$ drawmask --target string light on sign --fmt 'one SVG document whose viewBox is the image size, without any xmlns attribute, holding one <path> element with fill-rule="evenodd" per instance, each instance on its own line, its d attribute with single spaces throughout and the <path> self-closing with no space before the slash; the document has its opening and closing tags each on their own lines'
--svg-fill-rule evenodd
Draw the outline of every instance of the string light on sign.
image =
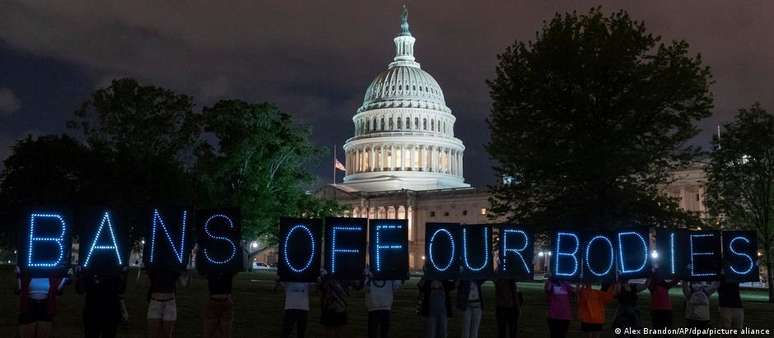
<svg viewBox="0 0 774 338">
<path fill-rule="evenodd" d="M 576 234 L 567 232 L 557 232 L 556 237 L 556 251 L 557 253 L 555 261 L 555 265 L 556 275 L 561 276 L 565 276 L 569 277 L 574 276 L 578 272 L 579 266 L 578 258 L 576 256 L 579 250 L 580 242 L 579 238 Z M 573 267 L 572 272 L 568 273 L 566 272 L 562 272 L 560 268 L 560 258 L 564 256 L 569 256 L 573 261 Z M 574 242 L 574 247 L 572 252 L 561 252 L 561 242 L 563 237 L 571 238 Z"/>
<path fill-rule="evenodd" d="M 224 241 L 229 245 L 231 249 L 227 259 L 220 260 L 214 259 L 210 256 L 208 248 L 204 248 L 203 252 L 205 257 L 210 263 L 215 264 L 226 264 L 235 258 L 237 250 L 236 244 L 229 238 L 225 236 L 217 236 L 212 234 L 209 229 L 209 226 L 212 221 L 216 219 L 220 219 L 224 220 L 229 229 L 234 229 L 234 224 L 231 218 L 226 215 L 222 214 L 215 214 L 208 218 L 203 226 L 205 234 L 211 238 L 215 240 L 219 240 Z"/>
<path fill-rule="evenodd" d="M 115 231 L 113 227 L 109 211 L 105 211 L 102 218 L 99 226 L 88 252 L 83 266 L 88 267 L 92 256 L 95 250 L 108 250 L 114 252 L 119 266 L 124 264 L 123 263 L 116 239 L 115 235 Z M 111 245 L 97 245 L 97 244 L 106 225 L 107 225 L 107 233 L 110 235 Z"/>
<path fill-rule="evenodd" d="M 529 238 L 525 232 L 521 230 L 511 229 L 505 229 L 503 233 L 502 240 L 503 244 L 502 249 L 504 253 L 503 256 L 503 270 L 507 272 L 507 266 L 508 260 L 507 256 L 509 252 L 511 252 L 518 256 L 523 264 L 524 270 L 527 273 L 531 273 L 529 266 L 526 261 L 521 252 L 528 248 L 529 244 Z M 512 235 L 517 235 L 515 234 L 522 236 L 524 240 L 522 248 L 508 248 L 508 238 Z M 539 255 L 542 256 L 542 251 Z"/>
<path fill-rule="evenodd" d="M 430 239 L 429 250 L 429 257 L 431 265 L 439 272 L 443 272 L 449 269 L 453 263 L 455 255 L 455 247 L 454 240 L 453 236 L 449 230 L 441 228 L 434 231 Z M 448 237 L 450 243 L 450 247 L 451 251 L 449 256 L 449 260 L 443 268 L 439 267 L 436 263 L 434 254 L 433 253 L 433 246 L 436 242 L 435 243 L 436 236 L 440 233 L 442 233 Z"/>
<path fill-rule="evenodd" d="M 712 252 L 696 252 L 694 249 L 694 239 L 699 238 L 714 237 L 714 234 L 708 233 L 703 234 L 691 234 L 689 238 L 690 253 L 691 261 L 690 268 L 690 272 L 691 276 L 696 277 L 700 277 L 713 276 L 717 274 L 713 273 L 696 273 L 694 257 L 699 256 L 712 256 L 715 254 Z"/>
<path fill-rule="evenodd" d="M 591 273 L 595 276 L 600 277 L 604 276 L 610 273 L 614 264 L 613 244 L 607 236 L 598 235 L 589 240 L 586 246 L 585 255 L 586 266 Z M 608 265 L 603 272 L 599 272 L 595 271 L 591 265 L 590 260 L 590 254 L 592 246 L 596 241 L 602 241 L 603 244 L 607 244 L 609 251 L 609 258 Z"/>
<path fill-rule="evenodd" d="M 290 270 L 296 273 L 301 273 L 309 269 L 312 264 L 314 260 L 316 244 L 314 237 L 310 228 L 304 225 L 299 224 L 294 226 L 290 228 L 284 239 L 284 253 L 283 251 L 285 264 Z M 311 248 L 309 257 L 303 265 L 299 268 L 293 265 L 289 259 L 288 244 L 289 240 L 295 231 L 299 231 L 308 236 L 310 243 Z"/>
<path fill-rule="evenodd" d="M 337 245 L 337 233 L 341 231 L 348 232 L 358 232 L 362 231 L 362 227 L 356 226 L 333 226 L 331 230 L 331 273 L 336 273 L 336 259 L 337 253 L 348 254 L 358 254 L 360 251 L 356 249 L 338 248 Z"/>
<path fill-rule="evenodd" d="M 490 260 L 489 255 L 488 227 L 483 227 L 483 248 L 484 256 L 482 264 L 480 266 L 476 267 L 471 266 L 469 260 L 467 240 L 467 228 L 463 228 L 463 259 L 465 266 L 468 270 L 475 271 L 477 272 L 482 270 L 487 267 Z"/>
<path fill-rule="evenodd" d="M 179 250 L 175 247 L 174 242 L 160 214 L 158 209 L 154 209 L 153 213 L 151 241 L 150 262 L 153 263 L 155 259 L 155 252 L 157 233 L 157 228 L 160 226 L 178 262 L 182 264 L 184 260 L 185 248 L 185 243 L 187 220 L 187 210 L 182 212 L 181 232 L 180 239 L 180 246 Z"/>
<path fill-rule="evenodd" d="M 65 250 L 63 243 L 67 232 L 67 226 L 62 215 L 51 213 L 32 213 L 29 218 L 28 257 L 27 264 L 29 267 L 44 268 L 53 268 L 59 266 L 63 261 Z M 54 242 L 58 247 L 58 255 L 55 260 L 48 262 L 37 262 L 33 261 L 34 244 L 38 242 Z M 60 231 L 59 236 L 53 237 L 39 237 L 35 236 L 35 228 L 37 219 L 49 219 L 58 222 Z"/>
<path fill-rule="evenodd" d="M 744 236 L 737 236 L 732 239 L 729 243 L 729 248 L 732 253 L 744 257 L 749 263 L 749 267 L 744 270 L 738 270 L 732 265 L 729 266 L 731 270 L 735 273 L 739 275 L 745 275 L 751 272 L 755 266 L 754 261 L 751 256 L 743 252 L 738 252 L 735 248 L 734 243 L 737 241 L 742 241 L 749 245 L 752 242 Z"/>
<path fill-rule="evenodd" d="M 399 250 L 403 248 L 403 245 L 393 244 L 383 244 L 381 236 L 381 231 L 388 230 L 402 230 L 404 226 L 400 225 L 377 225 L 375 232 L 375 241 L 376 271 L 381 273 L 382 269 L 382 252 L 386 250 Z"/>
<path fill-rule="evenodd" d="M 647 264 L 648 258 L 648 247 L 647 243 L 645 239 L 640 233 L 631 231 L 618 233 L 619 256 L 620 268 L 621 274 L 625 274 L 636 273 L 643 271 Z M 642 256 L 643 257 L 642 262 L 640 266 L 634 269 L 627 269 L 625 260 L 624 259 L 624 253 L 623 240 L 624 236 L 633 236 L 637 238 L 642 246 L 643 253 Z"/>
</svg>

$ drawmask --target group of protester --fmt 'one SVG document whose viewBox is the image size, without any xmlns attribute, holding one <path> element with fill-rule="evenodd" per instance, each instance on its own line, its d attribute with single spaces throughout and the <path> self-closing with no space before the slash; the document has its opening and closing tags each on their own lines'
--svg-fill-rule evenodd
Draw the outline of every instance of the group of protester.
<svg viewBox="0 0 774 338">
<path fill-rule="evenodd" d="M 581 330 L 591 338 L 598 337 L 604 329 L 606 305 L 617 299 L 618 306 L 611 329 L 621 329 L 621 336 L 627 336 L 625 329 L 642 329 L 644 325 L 640 317 L 638 302 L 639 293 L 646 289 L 650 290 L 650 309 L 653 329 L 672 328 L 672 306 L 669 290 L 679 284 L 678 280 L 665 281 L 656 273 L 643 284 L 621 281 L 603 285 L 597 290 L 589 283 L 575 284 L 549 277 L 544 285 L 548 307 L 547 320 L 550 337 L 566 337 L 573 317 L 571 299 L 577 296 L 577 316 Z M 312 290 L 319 290 L 321 310 L 320 321 L 324 331 L 324 337 L 339 338 L 347 321 L 347 299 L 352 289 L 364 289 L 368 318 L 368 337 L 389 337 L 390 317 L 395 292 L 404 282 L 396 280 L 374 280 L 367 268 L 361 281 L 339 281 L 323 270 L 317 283 L 276 282 L 286 290 L 281 338 L 291 337 L 294 330 L 298 338 L 305 337 Z M 417 312 L 425 319 L 425 338 L 447 338 L 448 320 L 456 309 L 462 313 L 462 338 L 477 338 L 485 303 L 481 287 L 485 280 L 435 280 L 423 278 L 418 282 Z M 115 337 L 118 326 L 128 317 L 122 296 L 126 287 L 127 272 L 125 268 L 117 273 L 93 273 L 76 266 L 74 276 L 77 292 L 86 296 L 83 314 L 85 338 Z M 19 325 L 21 338 L 46 338 L 50 336 L 58 296 L 70 281 L 68 277 L 35 278 L 17 268 L 17 289 L 20 299 Z M 688 327 L 707 328 L 710 323 L 710 297 L 716 290 L 719 294 L 720 327 L 742 329 L 744 316 L 738 283 L 722 282 L 682 282 L 685 299 L 685 319 Z M 189 281 L 188 274 L 168 269 L 147 269 L 146 273 L 149 281 L 147 318 L 150 337 L 173 337 L 177 313 L 175 295 L 178 284 L 185 286 Z M 203 313 L 204 337 L 231 337 L 233 316 L 232 284 L 234 273 L 207 273 L 209 298 Z M 515 280 L 511 279 L 494 279 L 497 331 L 500 338 L 517 338 L 519 317 L 523 299 Z M 456 300 L 451 296 L 456 289 Z"/>
</svg>

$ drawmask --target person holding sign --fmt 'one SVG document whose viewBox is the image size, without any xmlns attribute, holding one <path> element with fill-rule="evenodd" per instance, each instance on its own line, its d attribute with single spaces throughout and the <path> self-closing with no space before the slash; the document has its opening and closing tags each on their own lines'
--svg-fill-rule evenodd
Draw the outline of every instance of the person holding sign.
<svg viewBox="0 0 774 338">
<path fill-rule="evenodd" d="M 498 332 L 498 338 L 517 338 L 518 322 L 520 311 L 520 307 L 523 302 L 522 295 L 518 290 L 518 285 L 514 279 L 504 278 L 495 280 L 496 306 L 496 316 Z"/>
<path fill-rule="evenodd" d="M 687 326 L 698 329 L 704 329 L 709 327 L 710 319 L 710 310 L 709 312 L 710 296 L 718 289 L 718 283 L 696 282 L 691 281 L 683 284 L 683 292 L 686 298 L 685 316 Z"/>
<path fill-rule="evenodd" d="M 324 336 L 327 338 L 341 338 L 342 329 L 347 323 L 347 303 L 346 299 L 349 295 L 349 284 L 345 281 L 340 281 L 335 279 L 325 271 L 323 270 L 320 286 L 321 298 L 321 323 L 324 329 Z"/>
<path fill-rule="evenodd" d="M 425 338 L 447 338 L 448 318 L 452 316 L 452 307 L 450 297 L 450 293 L 454 288 L 454 283 L 450 281 L 432 280 L 428 280 L 423 277 L 416 286 L 420 289 L 418 311 L 421 316 L 425 318 Z"/>
<path fill-rule="evenodd" d="M 149 284 L 148 298 L 149 302 L 147 314 L 149 332 L 150 338 L 163 338 L 174 337 L 174 331 L 177 317 L 175 293 L 178 281 L 184 288 L 188 283 L 188 274 L 184 275 L 177 271 L 169 269 L 148 269 L 147 273 Z"/>
<path fill-rule="evenodd" d="M 718 302 L 720 318 L 720 328 L 742 330 L 744 326 L 744 310 L 740 295 L 739 283 L 734 281 L 728 281 L 724 274 L 723 279 L 720 284 L 718 290 Z"/>
<path fill-rule="evenodd" d="M 624 330 L 627 328 L 640 329 L 643 327 L 638 306 L 638 293 L 646 289 L 646 284 L 629 283 L 626 279 L 618 283 L 617 294 L 618 306 L 613 324 L 613 328 Z M 625 334 L 622 336 L 630 336 Z"/>
<path fill-rule="evenodd" d="M 650 304 L 650 311 L 653 329 L 663 329 L 672 328 L 672 319 L 673 315 L 672 308 L 671 299 L 669 295 L 669 289 L 675 287 L 680 281 L 676 279 L 666 282 L 661 276 L 659 268 L 654 268 L 651 277 L 648 279 L 647 284 L 650 294 L 651 301 Z M 661 335 L 662 337 L 666 337 L 668 335 Z"/>
<path fill-rule="evenodd" d="M 232 334 L 233 310 L 232 285 L 235 272 L 217 271 L 212 271 L 207 274 L 209 297 L 207 304 L 204 311 L 204 338 L 230 338 Z"/>
<path fill-rule="evenodd" d="M 599 337 L 605 321 L 605 306 L 614 299 L 616 291 L 615 285 L 612 287 L 608 284 L 603 284 L 600 290 L 593 289 L 590 282 L 586 282 L 579 288 L 578 295 L 578 318 L 581 322 L 581 331 L 587 333 L 587 337 L 592 338 Z"/>
<path fill-rule="evenodd" d="M 457 308 L 463 312 L 463 327 L 462 338 L 477 338 L 479 330 L 483 309 L 483 299 L 481 291 L 481 286 L 485 280 L 463 280 L 458 282 L 457 293 Z"/>
<path fill-rule="evenodd" d="M 569 324 L 572 318 L 570 300 L 571 295 L 575 293 L 575 290 L 569 282 L 552 277 L 549 277 L 544 284 L 544 289 L 547 295 L 548 311 L 548 325 L 551 338 L 562 338 L 566 337 L 569 328 Z"/>
<path fill-rule="evenodd" d="M 312 283 L 298 282 L 280 282 L 278 276 L 277 283 L 285 289 L 284 313 L 283 317 L 281 338 L 290 338 L 294 328 L 298 338 L 304 338 L 306 330 L 309 308 L 309 295 L 312 288 Z"/>
<path fill-rule="evenodd" d="M 16 269 L 17 277 L 17 287 L 16 292 L 19 296 L 19 314 L 20 338 L 47 338 L 51 335 L 52 324 L 56 311 L 56 304 L 57 296 L 61 295 L 64 288 L 69 282 L 69 278 L 55 276 L 36 278 L 31 277 L 30 273 L 17 267 Z"/>
<path fill-rule="evenodd" d="M 394 296 L 394 292 L 401 287 L 403 281 L 395 280 L 374 280 L 370 269 L 366 268 L 364 285 L 366 293 L 365 298 L 366 307 L 368 311 L 368 338 L 387 338 L 389 334 L 390 322 L 390 314 Z"/>
<path fill-rule="evenodd" d="M 85 304 L 83 314 L 85 338 L 111 338 L 116 336 L 118 325 L 122 318 L 121 294 L 125 292 L 128 269 L 124 267 L 118 272 L 104 273 L 84 269 L 80 266 L 76 266 L 76 289 L 79 294 L 85 294 Z"/>
</svg>

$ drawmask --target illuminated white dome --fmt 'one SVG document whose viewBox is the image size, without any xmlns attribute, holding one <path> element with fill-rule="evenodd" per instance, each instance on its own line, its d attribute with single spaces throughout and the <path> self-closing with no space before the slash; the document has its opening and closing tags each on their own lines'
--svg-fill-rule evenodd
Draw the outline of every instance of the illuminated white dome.
<svg viewBox="0 0 774 338">
<path fill-rule="evenodd" d="M 357 191 L 424 190 L 469 187 L 463 180 L 463 154 L 465 148 L 461 140 L 454 137 L 454 124 L 456 120 L 446 105 L 442 90 L 436 80 L 415 61 L 413 50 L 416 39 L 409 32 L 406 12 L 404 7 L 400 33 L 394 40 L 397 54 L 386 70 L 380 73 L 371 83 L 366 91 L 363 102 L 352 119 L 355 125 L 355 136 L 347 140 L 345 146 L 347 174 L 344 179 L 344 186 Z"/>
</svg>

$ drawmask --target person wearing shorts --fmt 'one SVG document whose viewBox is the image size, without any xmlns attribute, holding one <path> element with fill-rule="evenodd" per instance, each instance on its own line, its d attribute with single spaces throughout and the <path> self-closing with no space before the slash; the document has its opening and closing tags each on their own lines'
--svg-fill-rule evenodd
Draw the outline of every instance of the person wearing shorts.
<svg viewBox="0 0 774 338">
<path fill-rule="evenodd" d="M 739 283 L 726 281 L 723 281 L 718 288 L 718 301 L 720 321 L 720 328 L 729 329 L 743 329 L 744 323 L 744 311 L 740 295 Z"/>
<path fill-rule="evenodd" d="M 48 338 L 51 334 L 52 324 L 56 311 L 56 300 L 69 280 L 65 277 L 62 278 L 58 277 L 32 278 L 28 272 L 22 272 L 17 266 L 17 287 L 16 291 L 20 298 L 19 307 L 19 316 L 18 320 L 21 338 Z"/>
<path fill-rule="evenodd" d="M 181 273 L 176 271 L 163 269 L 149 269 L 147 273 L 150 282 L 149 293 L 149 302 L 147 315 L 149 332 L 150 338 L 163 338 L 174 337 L 174 330 L 177 316 L 175 296 L 177 280 L 181 277 Z"/>
<path fill-rule="evenodd" d="M 205 338 L 230 338 L 232 335 L 233 311 L 233 306 L 232 289 L 234 273 L 230 272 L 211 272 L 207 274 L 209 295 L 209 299 L 203 313 L 204 335 Z"/>
</svg>

